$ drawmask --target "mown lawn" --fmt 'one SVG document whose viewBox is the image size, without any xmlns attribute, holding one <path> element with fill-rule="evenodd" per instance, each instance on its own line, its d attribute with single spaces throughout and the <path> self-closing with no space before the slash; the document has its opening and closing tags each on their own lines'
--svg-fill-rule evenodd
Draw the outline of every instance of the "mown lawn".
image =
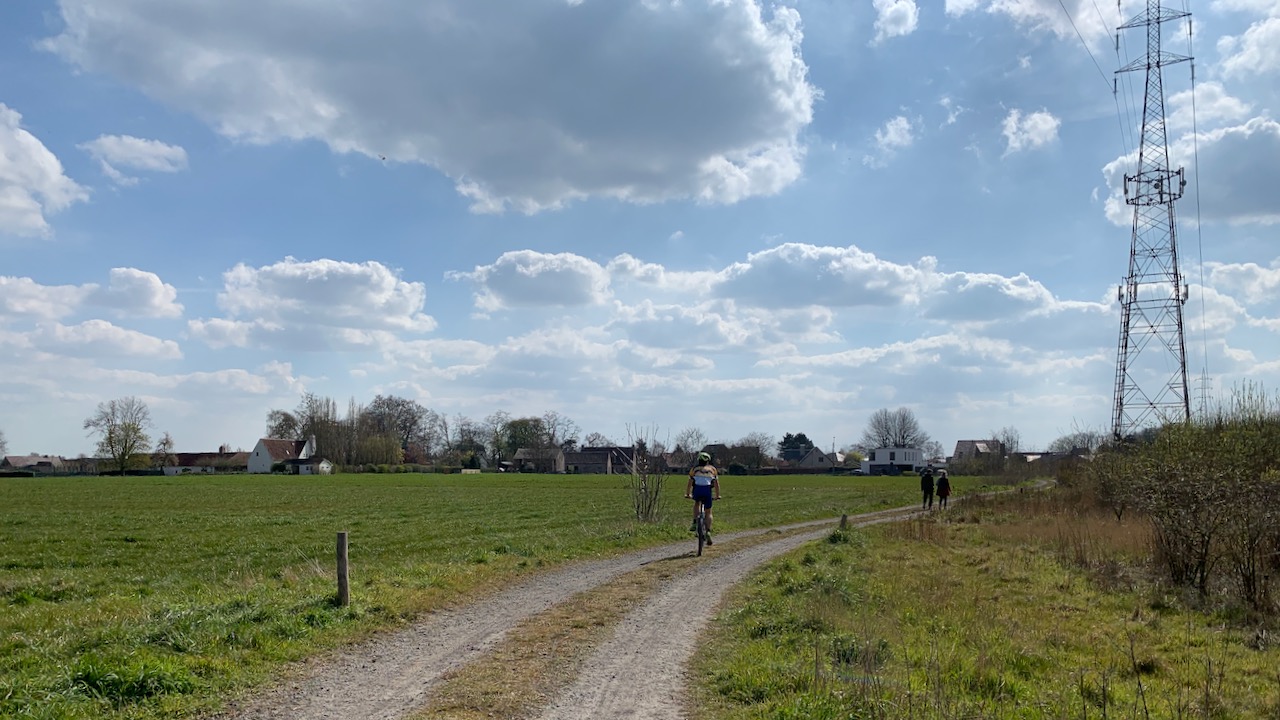
<svg viewBox="0 0 1280 720">
<path fill-rule="evenodd" d="M 686 538 L 682 477 L 668 482 L 668 520 L 652 526 L 633 521 L 625 478 L 598 475 L 389 475 L 0 479 L 0 716 L 43 718 L 158 718 L 196 715 L 267 679 L 285 663 L 410 619 L 420 612 L 548 565 Z M 918 499 L 914 478 L 784 477 L 723 478 L 724 502 L 716 508 L 719 532 L 836 516 L 913 503 Z M 333 553 L 336 531 L 350 532 L 352 606 L 336 608 Z M 980 484 L 961 480 L 959 490 Z"/>
</svg>

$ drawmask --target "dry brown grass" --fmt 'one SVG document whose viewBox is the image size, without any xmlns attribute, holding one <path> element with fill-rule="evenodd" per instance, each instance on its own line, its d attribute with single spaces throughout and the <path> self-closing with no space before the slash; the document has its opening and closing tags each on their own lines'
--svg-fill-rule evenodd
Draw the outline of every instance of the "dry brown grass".
<svg viewBox="0 0 1280 720">
<path fill-rule="evenodd" d="M 525 718 L 573 683 L 590 654 L 628 613 L 639 606 L 666 581 L 688 569 L 693 563 L 706 561 L 689 555 L 681 555 L 651 564 L 578 596 L 529 619 L 514 628 L 496 648 L 481 659 L 446 676 L 429 705 L 411 716 L 414 720 L 476 720 L 482 718 Z M 733 551 L 782 537 L 786 533 L 768 533 L 732 541 Z M 708 552 L 721 551 L 719 545 Z"/>
</svg>

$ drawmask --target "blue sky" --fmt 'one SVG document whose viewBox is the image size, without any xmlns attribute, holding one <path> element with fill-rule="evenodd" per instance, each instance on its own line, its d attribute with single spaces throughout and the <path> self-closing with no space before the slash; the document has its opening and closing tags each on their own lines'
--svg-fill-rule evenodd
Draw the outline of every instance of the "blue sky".
<svg viewBox="0 0 1280 720">
<path fill-rule="evenodd" d="M 379 393 L 407 397 L 448 416 L 559 414 L 618 441 L 641 426 L 671 437 L 692 426 L 713 440 L 803 432 L 823 445 L 855 442 L 875 409 L 907 406 L 943 447 L 1013 425 L 1032 449 L 1076 429 L 1109 429 L 1119 322 L 1114 286 L 1126 272 L 1131 214 L 1118 193 L 1132 157 L 1141 75 L 1124 76 L 1113 97 L 1111 73 L 1144 50 L 1138 33 L 1113 46 L 1112 28 L 1141 8 L 1069 0 L 984 0 L 755 3 L 751 0 L 380 0 L 358 4 L 333 0 L 32 0 L 0 6 L 0 426 L 11 453 L 92 454 L 82 423 L 101 401 L 135 394 L 182 452 L 253 446 L 271 408 L 293 408 L 303 392 L 366 403 Z M 1194 179 L 1179 207 L 1190 373 L 1208 372 L 1215 396 L 1247 380 L 1277 386 L 1280 319 L 1280 122 L 1280 1 L 1215 0 L 1192 10 L 1196 71 L 1194 136 L 1189 63 L 1165 69 L 1171 155 Z M 1167 25 L 1166 50 L 1188 53 L 1187 27 Z"/>
</svg>

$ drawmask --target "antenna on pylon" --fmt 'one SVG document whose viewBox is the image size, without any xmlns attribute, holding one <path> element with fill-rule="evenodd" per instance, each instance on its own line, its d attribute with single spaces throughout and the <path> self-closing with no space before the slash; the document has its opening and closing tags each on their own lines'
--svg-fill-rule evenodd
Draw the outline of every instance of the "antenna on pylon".
<svg viewBox="0 0 1280 720">
<path fill-rule="evenodd" d="M 1183 196 L 1186 180 L 1183 168 L 1170 169 L 1161 68 L 1192 59 L 1162 50 L 1161 27 L 1164 23 L 1188 17 L 1191 13 L 1162 7 L 1160 0 L 1147 0 L 1146 10 L 1118 29 L 1146 28 L 1147 54 L 1120 68 L 1117 73 L 1145 71 L 1145 96 L 1136 174 L 1124 176 L 1125 202 L 1134 208 L 1128 272 L 1117 291 L 1122 317 L 1117 357 L 1113 429 L 1114 438 L 1122 441 L 1154 423 L 1190 420 L 1183 314 L 1187 294 L 1185 281 L 1179 270 L 1174 202 Z"/>
</svg>

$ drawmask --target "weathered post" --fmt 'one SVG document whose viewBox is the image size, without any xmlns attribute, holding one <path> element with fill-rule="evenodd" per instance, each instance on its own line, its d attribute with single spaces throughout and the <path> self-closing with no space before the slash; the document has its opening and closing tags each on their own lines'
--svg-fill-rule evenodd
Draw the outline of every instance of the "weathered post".
<svg viewBox="0 0 1280 720">
<path fill-rule="evenodd" d="M 337 533 L 337 549 L 336 547 L 338 593 L 337 598 L 339 606 L 346 607 L 350 604 L 348 570 L 348 534 L 345 530 Z"/>
<path fill-rule="evenodd" d="M 839 526 L 839 530 L 848 530 L 848 514 L 842 514 Z"/>
</svg>

